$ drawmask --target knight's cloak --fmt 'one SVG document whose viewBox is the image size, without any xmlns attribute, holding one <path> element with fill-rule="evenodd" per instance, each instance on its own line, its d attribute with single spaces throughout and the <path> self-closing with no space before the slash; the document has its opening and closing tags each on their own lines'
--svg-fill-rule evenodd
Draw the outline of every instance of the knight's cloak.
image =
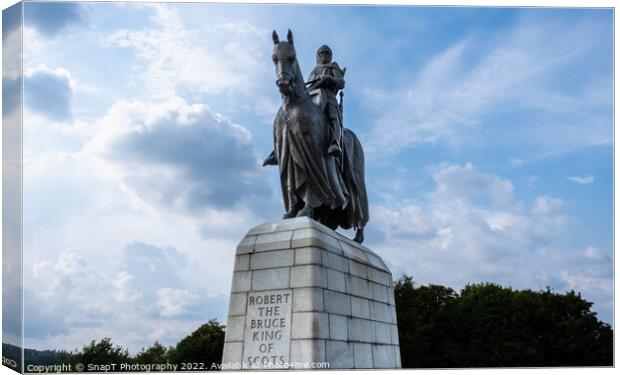
<svg viewBox="0 0 620 375">
<path fill-rule="evenodd" d="M 327 122 L 319 108 L 310 101 L 301 107 L 289 108 L 288 110 L 280 109 L 274 121 L 274 137 L 275 153 L 278 163 L 284 203 L 287 212 L 304 202 L 313 208 L 327 207 L 333 210 L 338 209 L 345 209 L 349 200 L 349 193 L 344 182 L 337 159 L 327 154 Z M 319 131 L 322 125 L 324 131 Z M 299 202 L 300 197 L 303 202 Z"/>
</svg>

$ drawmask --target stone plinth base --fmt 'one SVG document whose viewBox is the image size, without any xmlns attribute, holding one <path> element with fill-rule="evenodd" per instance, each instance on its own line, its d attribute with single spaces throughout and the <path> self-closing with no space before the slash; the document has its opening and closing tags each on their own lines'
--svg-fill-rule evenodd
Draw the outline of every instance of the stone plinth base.
<svg viewBox="0 0 620 375">
<path fill-rule="evenodd" d="M 392 276 L 382 259 L 369 249 L 306 217 L 264 223 L 250 230 L 237 247 L 229 308 L 223 359 L 223 369 L 328 368 L 401 368 Z"/>
</svg>

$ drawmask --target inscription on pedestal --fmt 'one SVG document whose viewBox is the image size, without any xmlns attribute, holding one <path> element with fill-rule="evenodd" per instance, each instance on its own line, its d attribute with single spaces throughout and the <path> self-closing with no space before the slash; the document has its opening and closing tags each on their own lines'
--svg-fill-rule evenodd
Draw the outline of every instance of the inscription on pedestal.
<svg viewBox="0 0 620 375">
<path fill-rule="evenodd" d="M 289 350 L 291 327 L 292 290 L 275 290 L 271 291 L 252 292 L 248 294 L 246 321 L 244 341 L 244 353 L 243 368 L 280 368 L 289 363 Z"/>
</svg>

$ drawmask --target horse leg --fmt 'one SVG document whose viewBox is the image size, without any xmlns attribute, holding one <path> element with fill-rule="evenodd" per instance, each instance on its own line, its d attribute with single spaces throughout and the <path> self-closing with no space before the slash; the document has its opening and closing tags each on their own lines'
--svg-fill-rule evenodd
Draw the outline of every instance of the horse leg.
<svg viewBox="0 0 620 375">
<path fill-rule="evenodd" d="M 299 217 L 306 216 L 312 218 L 313 213 L 313 209 L 310 205 L 306 203 L 303 208 L 298 212 L 296 216 Z"/>
<path fill-rule="evenodd" d="M 355 242 L 362 243 L 364 239 L 364 228 L 362 227 L 360 227 L 356 229 L 356 234 L 354 240 Z"/>
<path fill-rule="evenodd" d="M 283 216 L 283 219 L 287 219 L 292 218 L 297 216 L 301 209 L 301 204 L 304 201 L 298 200 L 296 204 L 292 206 L 290 210 L 286 212 Z"/>
</svg>

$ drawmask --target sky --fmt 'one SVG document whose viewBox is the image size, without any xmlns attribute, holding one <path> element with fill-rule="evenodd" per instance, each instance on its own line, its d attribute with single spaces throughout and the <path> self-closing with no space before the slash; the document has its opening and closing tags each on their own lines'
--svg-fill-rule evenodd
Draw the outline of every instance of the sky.
<svg viewBox="0 0 620 375">
<path fill-rule="evenodd" d="M 396 278 L 407 274 L 419 285 L 434 283 L 460 289 L 469 283 L 492 282 L 518 289 L 576 291 L 591 302 L 601 321 L 613 323 L 612 159 L 613 155 L 613 11 L 606 9 L 335 6 L 127 3 L 26 3 L 24 18 L 24 247 L 25 347 L 40 349 L 75 349 L 106 336 L 134 353 L 156 341 L 171 346 L 212 317 L 225 324 L 235 248 L 248 229 L 284 214 L 276 168 L 260 167 L 272 148 L 272 120 L 281 103 L 271 61 L 272 29 L 283 36 L 289 28 L 293 31 L 298 60 L 305 76 L 313 67 L 317 47 L 328 43 L 339 66 L 347 68 L 343 122 L 359 136 L 365 150 L 370 212 L 365 244 L 384 258 Z"/>
</svg>

